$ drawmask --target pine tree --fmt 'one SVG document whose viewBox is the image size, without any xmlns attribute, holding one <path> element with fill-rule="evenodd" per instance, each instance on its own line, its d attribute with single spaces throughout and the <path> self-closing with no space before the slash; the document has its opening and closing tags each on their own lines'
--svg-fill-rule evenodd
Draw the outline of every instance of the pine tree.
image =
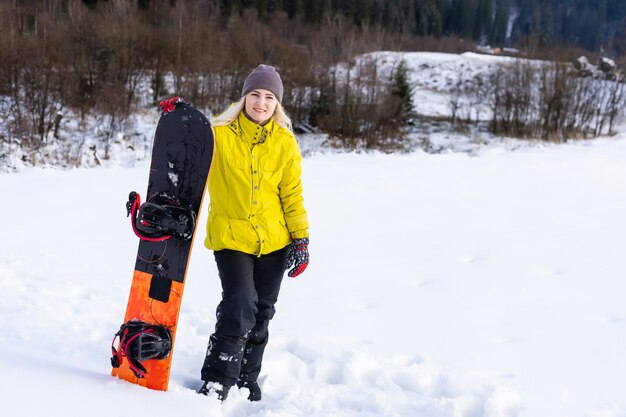
<svg viewBox="0 0 626 417">
<path fill-rule="evenodd" d="M 409 27 L 409 32 L 417 35 L 418 36 L 433 36 L 438 37 L 442 36 L 444 23 L 443 21 L 444 14 L 440 10 L 441 0 L 415 0 L 411 6 L 413 11 L 411 15 L 407 14 L 407 18 L 410 18 Z M 445 2 L 448 0 L 442 0 Z"/>
<path fill-rule="evenodd" d="M 463 0 L 453 0 L 450 9 L 448 16 L 448 26 L 451 34 L 459 35 L 461 33 L 463 6 Z"/>
<path fill-rule="evenodd" d="M 368 21 L 372 24 L 377 26 L 381 26 L 382 25 L 381 20 L 382 13 L 383 11 L 383 7 L 380 0 L 374 0 L 372 4 L 372 6 L 369 12 Z"/>
<path fill-rule="evenodd" d="M 415 16 L 414 17 L 416 23 L 415 25 L 414 34 L 418 36 L 425 36 L 428 34 L 427 30 L 428 26 L 428 22 L 426 20 L 426 16 L 424 12 L 424 0 L 415 0 L 414 9 Z"/>
<path fill-rule="evenodd" d="M 259 19 L 263 22 L 267 22 L 269 19 L 268 0 L 256 0 L 255 3 L 255 7 L 256 7 Z"/>
<path fill-rule="evenodd" d="M 541 43 L 545 45 L 552 44 L 556 42 L 555 36 L 554 23 L 554 15 L 552 1 L 546 1 L 541 10 L 539 19 L 540 21 L 540 32 L 539 34 Z"/>
<path fill-rule="evenodd" d="M 273 14 L 274 12 L 283 10 L 283 0 L 269 0 L 268 3 L 268 9 L 270 14 Z"/>
<path fill-rule="evenodd" d="M 462 0 L 463 7 L 463 11 L 461 23 L 461 35 L 462 37 L 471 39 L 473 36 L 476 16 L 477 2 L 476 0 Z"/>
<path fill-rule="evenodd" d="M 607 0 L 598 0 L 598 15 L 599 27 L 596 29 L 599 33 L 599 40 L 598 38 L 599 43 L 604 43 L 608 36 L 607 13 L 608 8 L 607 7 Z"/>
<path fill-rule="evenodd" d="M 318 23 L 322 20 L 321 9 L 321 2 L 318 0 L 306 0 L 304 6 L 304 13 L 305 21 L 312 23 Z"/>
<path fill-rule="evenodd" d="M 428 34 L 440 38 L 443 34 L 443 17 L 445 12 L 442 12 L 440 8 L 442 2 L 437 2 L 437 0 L 427 0 L 427 18 L 429 22 Z"/>
<path fill-rule="evenodd" d="M 402 31 L 404 33 L 408 33 L 410 34 L 415 33 L 415 29 L 416 23 L 415 19 L 414 0 L 402 0 L 401 8 L 404 12 L 404 15 Z"/>
<path fill-rule="evenodd" d="M 383 12 L 383 20 L 382 18 L 383 27 L 392 32 L 396 32 L 400 29 L 401 25 L 401 16 L 402 14 L 398 7 L 397 1 L 386 1 L 385 6 Z"/>
<path fill-rule="evenodd" d="M 479 0 L 476 11 L 475 23 L 474 26 L 473 39 L 479 41 L 489 34 L 489 31 L 493 24 L 493 13 L 492 0 Z"/>
<path fill-rule="evenodd" d="M 372 5 L 371 4 L 371 0 L 361 0 L 356 2 L 354 6 L 355 10 L 354 19 L 355 24 L 360 26 L 364 24 L 368 24 Z"/>
<path fill-rule="evenodd" d="M 510 6 L 508 0 L 500 0 L 496 5 L 496 9 L 495 16 L 490 38 L 490 43 L 493 45 L 500 46 L 505 44 L 507 34 L 508 30 L 509 14 Z"/>
<path fill-rule="evenodd" d="M 219 3 L 220 14 L 223 19 L 226 19 L 230 17 L 232 12 L 232 5 L 230 0 L 220 0 Z"/>
<path fill-rule="evenodd" d="M 413 88 L 409 80 L 409 73 L 406 61 L 403 58 L 393 72 L 391 82 L 392 86 L 391 91 L 391 95 L 398 98 L 398 107 L 396 113 L 399 120 L 404 124 L 410 122 L 414 116 L 414 108 L 412 98 L 413 92 Z"/>
<path fill-rule="evenodd" d="M 300 0 L 283 0 L 283 10 L 288 13 L 287 14 L 290 19 L 292 19 L 296 17 L 301 11 L 300 7 Z"/>
</svg>

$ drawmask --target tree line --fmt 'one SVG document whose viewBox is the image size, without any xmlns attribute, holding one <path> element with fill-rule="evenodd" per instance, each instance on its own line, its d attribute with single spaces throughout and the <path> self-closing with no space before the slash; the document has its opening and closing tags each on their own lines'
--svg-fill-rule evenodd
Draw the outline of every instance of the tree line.
<svg viewBox="0 0 626 417">
<path fill-rule="evenodd" d="M 219 10 L 220 15 L 226 19 L 249 8 L 254 8 L 262 21 L 268 22 L 274 13 L 285 12 L 289 19 L 309 24 L 319 24 L 328 16 L 342 15 L 350 23 L 359 26 L 380 27 L 388 31 L 397 32 L 418 36 L 456 36 L 498 46 L 534 42 L 542 46 L 565 44 L 576 45 L 591 51 L 597 51 L 601 47 L 620 55 L 626 52 L 626 3 L 622 0 L 305 0 L 213 0 L 208 2 L 211 8 Z M 139 2 L 140 7 L 151 8 L 156 1 L 144 0 Z M 90 4 L 97 4 L 98 0 L 90 0 Z"/>
<path fill-rule="evenodd" d="M 0 144 L 17 138 L 23 147 L 37 148 L 58 138 L 60 124 L 69 112 L 80 123 L 89 117 L 98 118 L 105 157 L 115 134 L 122 131 L 129 114 L 136 110 L 153 106 L 160 100 L 173 94 L 180 95 L 207 113 L 217 113 L 239 97 L 242 83 L 249 71 L 261 62 L 271 63 L 281 70 L 286 89 L 284 104 L 296 124 L 313 126 L 347 141 L 364 140 L 369 147 L 401 136 L 402 130 L 413 121 L 407 70 L 402 64 L 381 79 L 379 62 L 354 62 L 354 56 L 381 50 L 408 50 L 462 52 L 468 50 L 468 42 L 460 36 L 498 38 L 506 35 L 503 23 L 496 24 L 496 19 L 509 20 L 508 1 L 454 0 L 310 0 L 168 0 L 13 0 L 0 3 L 0 105 L 6 116 L 0 123 Z M 457 8 L 475 6 L 475 13 L 456 13 Z M 615 2 L 606 1 L 606 11 L 614 12 Z M 461 15 L 475 17 L 473 24 L 461 19 Z M 478 23 L 480 15 L 489 17 L 486 22 Z M 527 12 L 517 9 L 522 20 Z"/>
</svg>

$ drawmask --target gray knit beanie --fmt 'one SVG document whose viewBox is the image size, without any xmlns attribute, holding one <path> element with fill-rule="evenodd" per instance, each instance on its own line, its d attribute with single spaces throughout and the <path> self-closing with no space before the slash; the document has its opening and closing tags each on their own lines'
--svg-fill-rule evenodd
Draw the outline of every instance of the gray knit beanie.
<svg viewBox="0 0 626 417">
<path fill-rule="evenodd" d="M 272 92 L 277 98 L 279 102 L 282 102 L 283 94 L 283 84 L 279 74 L 273 66 L 261 64 L 249 74 L 244 83 L 242 90 L 242 97 L 244 96 L 254 89 L 264 89 Z"/>
</svg>

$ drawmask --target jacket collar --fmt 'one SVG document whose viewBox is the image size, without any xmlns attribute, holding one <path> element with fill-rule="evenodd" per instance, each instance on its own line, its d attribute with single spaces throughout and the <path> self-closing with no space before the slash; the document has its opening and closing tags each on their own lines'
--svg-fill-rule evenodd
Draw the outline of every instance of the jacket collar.
<svg viewBox="0 0 626 417">
<path fill-rule="evenodd" d="M 252 121 L 241 111 L 236 119 L 231 122 L 229 126 L 241 139 L 252 145 L 262 143 L 269 139 L 272 135 L 279 127 L 273 118 L 270 119 L 268 123 L 262 126 Z"/>
</svg>

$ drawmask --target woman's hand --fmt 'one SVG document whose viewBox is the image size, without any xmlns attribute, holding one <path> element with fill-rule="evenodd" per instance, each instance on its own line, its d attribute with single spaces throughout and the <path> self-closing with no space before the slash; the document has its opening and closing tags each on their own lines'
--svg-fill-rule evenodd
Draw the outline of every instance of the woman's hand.
<svg viewBox="0 0 626 417">
<path fill-rule="evenodd" d="M 308 250 L 309 238 L 297 238 L 292 241 L 290 245 L 289 252 L 285 266 L 285 270 L 293 267 L 288 273 L 288 276 L 294 278 L 301 274 L 307 267 L 309 263 L 309 255 Z"/>
</svg>

